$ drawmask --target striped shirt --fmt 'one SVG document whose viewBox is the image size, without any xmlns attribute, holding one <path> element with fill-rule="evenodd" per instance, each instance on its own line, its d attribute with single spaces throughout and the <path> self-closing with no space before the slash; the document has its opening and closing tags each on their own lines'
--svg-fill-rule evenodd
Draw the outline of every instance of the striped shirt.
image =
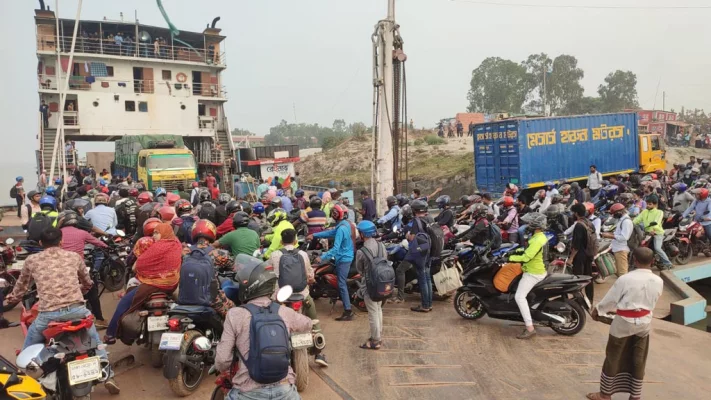
<svg viewBox="0 0 711 400">
<path fill-rule="evenodd" d="M 307 224 L 308 234 L 318 233 L 324 230 L 324 227 L 327 222 L 327 218 L 325 212 L 317 209 L 306 212 L 302 212 L 300 218 L 301 222 Z"/>
</svg>

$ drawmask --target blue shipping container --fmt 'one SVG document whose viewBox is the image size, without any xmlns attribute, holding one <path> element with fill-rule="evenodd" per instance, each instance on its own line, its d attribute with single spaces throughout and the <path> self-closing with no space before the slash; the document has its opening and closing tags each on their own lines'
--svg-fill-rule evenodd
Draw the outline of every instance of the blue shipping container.
<svg viewBox="0 0 711 400">
<path fill-rule="evenodd" d="M 523 189 L 543 186 L 544 181 L 556 181 L 586 178 L 589 174 L 589 166 L 595 164 L 601 173 L 608 174 L 637 171 L 639 164 L 639 155 L 637 117 L 635 113 L 612 114 L 506 120 L 476 125 L 474 135 L 474 150 L 477 187 L 482 191 L 502 193 L 507 183 L 513 183 Z"/>
</svg>

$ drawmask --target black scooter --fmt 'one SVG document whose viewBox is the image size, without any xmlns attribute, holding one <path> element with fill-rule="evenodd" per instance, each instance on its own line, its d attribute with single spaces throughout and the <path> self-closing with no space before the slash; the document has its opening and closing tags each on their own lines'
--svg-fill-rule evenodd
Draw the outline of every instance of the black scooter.
<svg viewBox="0 0 711 400">
<path fill-rule="evenodd" d="M 592 277 L 560 274 L 551 274 L 535 286 L 527 297 L 533 321 L 540 326 L 546 326 L 563 335 L 575 335 L 583 329 L 586 321 L 585 309 L 589 312 L 591 304 L 582 290 L 586 285 L 591 284 Z M 454 307 L 458 314 L 465 319 L 476 320 L 487 314 L 492 318 L 516 321 L 524 321 L 514 298 L 520 276 L 514 280 L 508 293 L 497 291 L 492 280 L 505 261 L 504 255 L 495 256 L 490 259 L 486 256 L 489 250 L 483 249 L 482 262 L 470 263 L 468 268 L 463 272 L 463 286 L 458 289 L 454 301 Z"/>
</svg>

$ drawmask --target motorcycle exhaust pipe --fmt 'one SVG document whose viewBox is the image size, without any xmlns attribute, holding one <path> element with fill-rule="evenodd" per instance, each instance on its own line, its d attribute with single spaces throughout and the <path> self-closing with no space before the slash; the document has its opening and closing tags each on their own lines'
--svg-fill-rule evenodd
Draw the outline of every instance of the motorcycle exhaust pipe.
<svg viewBox="0 0 711 400">
<path fill-rule="evenodd" d="M 324 335 L 322 333 L 318 332 L 313 334 L 313 338 L 314 346 L 316 349 L 321 350 L 325 348 L 326 343 Z"/>
<path fill-rule="evenodd" d="M 541 316 L 542 315 L 546 317 L 551 321 L 549 322 L 557 322 L 562 324 L 567 322 L 566 319 L 558 315 L 548 313 L 544 312 L 541 312 Z"/>
</svg>

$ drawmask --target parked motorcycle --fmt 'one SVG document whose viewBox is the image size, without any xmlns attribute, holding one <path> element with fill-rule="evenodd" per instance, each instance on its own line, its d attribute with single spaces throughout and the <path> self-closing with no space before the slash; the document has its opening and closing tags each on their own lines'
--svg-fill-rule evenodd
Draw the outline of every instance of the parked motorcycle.
<svg viewBox="0 0 711 400">
<path fill-rule="evenodd" d="M 128 241 L 123 239 L 123 235 L 119 234 L 113 238 L 103 237 L 99 240 L 107 244 L 108 248 L 101 248 L 87 244 L 84 249 L 85 262 L 92 272 L 92 279 L 96 283 L 101 284 L 100 297 L 105 290 L 112 292 L 121 290 L 126 282 L 127 272 L 126 262 L 128 255 L 131 251 Z M 99 253 L 103 254 L 103 261 L 98 269 L 94 267 L 94 262 L 96 257 Z"/>
<path fill-rule="evenodd" d="M 334 308 L 337 302 L 341 299 L 338 287 L 338 279 L 335 270 L 335 264 L 330 261 L 325 261 L 319 265 L 314 265 L 314 282 L 309 288 L 311 297 L 315 300 L 321 298 L 328 298 Z M 355 263 L 352 263 L 347 278 L 347 284 L 350 300 L 352 305 L 362 312 L 367 312 L 364 299 L 358 296 L 357 292 L 360 287 L 361 275 L 355 267 Z M 318 254 L 315 251 L 312 255 Z"/>
<path fill-rule="evenodd" d="M 674 259 L 675 264 L 686 265 L 693 256 L 702 253 L 707 257 L 711 257 L 711 252 L 704 228 L 698 221 L 695 221 L 691 216 L 681 220 L 678 227 L 676 234 L 678 242 L 679 253 Z"/>
<path fill-rule="evenodd" d="M 125 315 L 122 319 L 117 338 L 125 344 L 129 346 L 134 343 L 138 345 L 143 345 L 151 350 L 151 365 L 155 368 L 160 368 L 163 364 L 163 352 L 159 349 L 162 333 L 168 330 L 168 322 L 169 318 L 168 313 L 174 303 L 168 294 L 161 292 L 157 292 L 150 295 L 139 310 L 132 314 Z"/>
<path fill-rule="evenodd" d="M 592 277 L 558 274 L 551 274 L 534 286 L 528 296 L 531 315 L 536 324 L 549 327 L 559 334 L 566 335 L 575 335 L 583 329 L 586 319 L 585 310 L 590 310 L 591 304 L 584 293 L 582 288 L 591 283 Z M 524 321 L 514 298 L 519 278 L 513 281 L 509 292 L 503 293 L 497 290 L 492 282 L 494 277 L 505 261 L 505 254 L 494 256 L 490 262 L 478 255 L 483 262 L 474 263 L 472 267 L 465 270 L 463 276 L 463 286 L 458 289 L 454 301 L 454 307 L 458 314 L 465 319 L 476 320 L 488 314 L 491 318 L 518 321 Z M 486 253 L 487 248 L 480 251 Z"/>
<path fill-rule="evenodd" d="M 163 359 L 163 376 L 168 379 L 171 390 L 180 397 L 188 396 L 197 390 L 205 376 L 205 367 L 214 365 L 216 353 L 216 346 L 220 339 L 223 329 L 223 319 L 211 307 L 187 305 L 177 305 L 168 312 L 169 318 L 168 323 L 169 331 L 162 334 L 158 350 L 165 351 Z"/>
<path fill-rule="evenodd" d="M 108 379 L 110 368 L 107 362 L 102 361 L 97 354 L 97 350 L 103 350 L 106 345 L 97 343 L 89 336 L 89 331 L 94 321 L 93 314 L 83 318 L 51 322 L 43 334 L 48 343 L 32 345 L 26 348 L 18 355 L 17 364 L 20 369 L 40 382 L 42 386 L 52 398 L 63 400 L 90 398 L 93 386 Z M 23 310 L 21 318 L 21 323 L 25 336 L 28 328 L 37 316 L 37 304 L 36 287 L 23 298 Z"/>
</svg>

